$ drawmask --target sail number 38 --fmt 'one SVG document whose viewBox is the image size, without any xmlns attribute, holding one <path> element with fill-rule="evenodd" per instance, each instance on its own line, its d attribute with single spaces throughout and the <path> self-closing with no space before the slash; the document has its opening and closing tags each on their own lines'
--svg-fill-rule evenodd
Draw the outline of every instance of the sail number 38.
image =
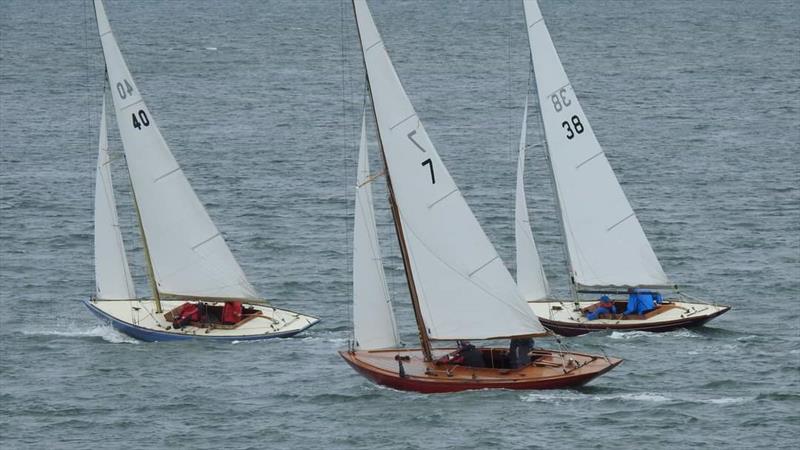
<svg viewBox="0 0 800 450">
<path fill-rule="evenodd" d="M 583 133 L 584 127 L 577 115 L 573 115 L 569 121 L 564 121 L 560 124 L 566 131 L 566 135 L 567 139 L 571 140 L 578 134 Z M 566 88 L 560 88 L 557 92 L 550 95 L 550 99 L 554 108 L 555 112 L 561 112 L 564 108 L 568 107 L 573 103 L 568 99 Z"/>
</svg>

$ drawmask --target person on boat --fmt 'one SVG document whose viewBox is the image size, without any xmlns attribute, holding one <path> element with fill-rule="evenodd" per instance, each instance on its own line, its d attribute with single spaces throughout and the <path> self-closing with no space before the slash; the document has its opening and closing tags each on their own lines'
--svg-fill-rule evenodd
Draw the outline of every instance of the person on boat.
<svg viewBox="0 0 800 450">
<path fill-rule="evenodd" d="M 528 337 L 529 338 L 515 338 L 511 339 L 510 343 L 508 359 L 510 368 L 515 369 L 528 365 L 531 361 L 530 353 L 533 348 L 534 340 Z"/>
<path fill-rule="evenodd" d="M 617 314 L 617 311 L 613 301 L 606 295 L 602 295 L 599 300 L 600 304 L 596 306 L 594 310 L 587 313 L 587 320 L 594 320 L 598 319 L 601 315 L 608 314 Z"/>
<path fill-rule="evenodd" d="M 187 302 L 182 305 L 180 311 L 173 321 L 173 328 L 180 329 L 192 322 L 199 322 L 201 319 L 201 311 L 197 304 Z"/>
<path fill-rule="evenodd" d="M 640 315 L 641 316 L 655 308 L 655 301 L 651 292 L 635 290 L 629 294 L 627 309 L 623 313 L 624 316 L 628 316 L 634 314 Z"/>
</svg>

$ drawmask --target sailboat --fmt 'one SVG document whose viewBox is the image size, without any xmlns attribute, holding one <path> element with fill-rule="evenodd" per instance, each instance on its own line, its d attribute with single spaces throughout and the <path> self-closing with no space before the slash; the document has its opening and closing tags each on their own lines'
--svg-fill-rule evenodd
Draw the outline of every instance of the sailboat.
<svg viewBox="0 0 800 450">
<path fill-rule="evenodd" d="M 511 276 L 445 167 L 403 88 L 392 64 L 365 0 L 353 1 L 371 105 L 383 162 L 383 172 L 370 175 L 367 152 L 366 119 L 362 119 L 355 206 L 353 252 L 353 316 L 354 338 L 348 349 L 339 352 L 342 358 L 359 373 L 376 383 L 397 389 L 430 393 L 492 388 L 523 389 L 561 388 L 581 385 L 621 364 L 620 359 L 581 353 L 533 348 L 533 338 L 547 334 L 519 293 Z M 407 348 L 401 345 L 383 269 L 372 201 L 371 182 L 385 177 L 391 211 L 420 340 L 420 348 Z M 511 345 L 506 347 L 481 347 L 468 342 L 511 338 Z M 433 341 L 456 341 L 456 347 L 433 347 Z"/>
<path fill-rule="evenodd" d="M 120 229 L 112 181 L 106 120 L 106 102 L 104 97 L 100 125 L 95 200 L 95 295 L 84 302 L 91 312 L 123 333 L 144 341 L 161 341 L 190 339 L 249 340 L 292 336 L 318 323 L 317 318 L 272 306 L 257 294 L 232 254 L 223 237 L 210 218 L 166 144 L 129 71 L 112 32 L 101 0 L 95 0 L 94 6 L 105 59 L 107 80 L 123 146 L 152 298 L 137 298 Z"/>
<path fill-rule="evenodd" d="M 572 336 L 599 330 L 642 330 L 658 332 L 703 324 L 729 310 L 729 306 L 701 302 L 681 293 L 665 273 L 617 179 L 570 84 L 554 46 L 536 0 L 524 0 L 524 8 L 539 109 L 540 125 L 544 132 L 545 155 L 549 166 L 566 256 L 572 300 L 553 300 L 531 231 L 523 181 L 526 144 L 527 104 L 526 100 L 519 150 L 517 173 L 515 224 L 518 287 L 543 325 L 561 335 Z"/>
</svg>

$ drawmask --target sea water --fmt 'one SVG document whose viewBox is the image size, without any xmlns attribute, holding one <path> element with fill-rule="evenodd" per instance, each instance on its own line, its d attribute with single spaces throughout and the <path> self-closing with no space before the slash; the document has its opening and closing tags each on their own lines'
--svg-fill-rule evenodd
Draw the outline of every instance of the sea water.
<svg viewBox="0 0 800 450">
<path fill-rule="evenodd" d="M 600 333 L 563 340 L 572 349 L 624 357 L 625 364 L 580 389 L 552 391 L 481 391 L 442 395 L 406 393 L 376 386 L 352 371 L 336 354 L 350 338 L 352 211 L 356 148 L 365 89 L 358 41 L 349 1 L 241 1 L 106 2 L 111 25 L 138 85 L 169 145 L 254 286 L 277 305 L 321 317 L 322 323 L 294 338 L 246 343 L 139 343 L 101 324 L 79 303 L 93 293 L 92 195 L 103 80 L 103 64 L 90 1 L 3 0 L 0 41 L 0 448 L 244 448 L 564 448 L 792 448 L 800 431 L 800 347 L 798 310 L 800 270 L 799 43 L 800 6 L 794 1 L 737 2 L 717 1 L 541 1 L 541 8 L 570 80 L 667 274 L 687 292 L 734 308 L 703 328 L 665 333 Z M 520 1 L 375 1 L 369 3 L 401 80 L 445 163 L 510 270 L 514 263 L 513 211 L 517 144 L 525 94 L 529 92 L 529 56 Z M 544 160 L 539 148 L 529 150 L 527 186 L 534 233 L 555 294 L 567 295 L 563 252 Z M 414 323 L 380 177 L 375 196 L 388 277 L 404 341 L 415 346 Z M 114 121 L 110 131 L 120 215 L 140 296 L 148 292 Z M 529 143 L 542 141 L 535 120 L 530 120 Z"/>
</svg>

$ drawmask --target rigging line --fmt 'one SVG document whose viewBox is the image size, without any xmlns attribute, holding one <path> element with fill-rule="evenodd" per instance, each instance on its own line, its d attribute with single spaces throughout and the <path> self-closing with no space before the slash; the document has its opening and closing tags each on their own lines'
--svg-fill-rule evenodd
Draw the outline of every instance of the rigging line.
<svg viewBox="0 0 800 450">
<path fill-rule="evenodd" d="M 512 94 L 512 66 L 511 57 L 512 37 L 511 14 L 512 16 L 511 0 L 507 0 L 507 18 L 506 22 L 507 34 L 507 51 L 508 93 L 508 102 L 507 106 L 508 110 L 508 122 L 509 126 L 508 135 L 508 158 L 513 161 L 514 157 L 514 141 L 513 110 L 514 112 Z"/>
<path fill-rule="evenodd" d="M 343 206 L 344 243 L 345 247 L 343 254 L 348 256 L 343 259 L 344 267 L 344 274 L 348 273 L 353 256 L 353 251 L 350 234 L 350 223 L 348 219 L 349 209 L 349 193 L 350 189 L 348 151 L 348 131 L 349 121 L 347 115 L 347 63 L 345 47 L 345 0 L 340 0 L 340 46 L 341 52 L 340 59 L 341 69 L 342 123 L 342 174 L 344 179 Z M 345 303 L 347 310 L 347 316 L 351 322 L 348 340 L 348 347 L 352 348 L 355 338 L 355 324 L 353 320 L 353 299 L 352 282 L 346 284 L 345 292 L 347 296 Z"/>
</svg>

